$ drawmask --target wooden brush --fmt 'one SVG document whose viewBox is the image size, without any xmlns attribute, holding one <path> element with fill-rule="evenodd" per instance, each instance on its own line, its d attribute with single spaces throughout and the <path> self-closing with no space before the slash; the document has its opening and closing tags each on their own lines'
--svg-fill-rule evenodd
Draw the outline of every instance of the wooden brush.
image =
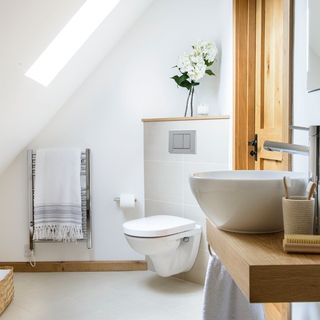
<svg viewBox="0 0 320 320">
<path fill-rule="evenodd" d="M 283 178 L 283 182 L 285 194 L 285 198 L 288 199 L 289 197 L 289 188 L 291 185 L 291 181 L 289 177 L 285 176 Z"/>
<path fill-rule="evenodd" d="M 283 247 L 284 251 L 288 253 L 292 252 L 299 253 L 320 253 L 320 235 L 313 235 L 291 234 L 286 234 L 284 239 L 283 242 Z"/>
<path fill-rule="evenodd" d="M 307 199 L 310 200 L 314 194 L 316 189 L 316 183 L 314 182 L 309 182 L 307 186 L 307 190 L 306 188 L 307 194 Z"/>
</svg>

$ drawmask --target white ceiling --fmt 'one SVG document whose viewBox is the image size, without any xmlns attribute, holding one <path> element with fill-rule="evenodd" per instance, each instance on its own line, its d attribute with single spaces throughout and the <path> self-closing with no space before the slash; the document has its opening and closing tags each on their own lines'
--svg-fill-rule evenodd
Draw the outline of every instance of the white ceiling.
<svg viewBox="0 0 320 320">
<path fill-rule="evenodd" d="M 0 7 L 0 141 L 0 173 L 27 144 L 34 138 L 66 101 L 83 82 L 121 38 L 133 25 L 154 0 L 121 0 L 119 4 L 55 79 L 50 86 L 46 88 L 24 76 L 25 72 L 84 2 L 86 0 L 24 0 L 0 0 Z"/>
</svg>

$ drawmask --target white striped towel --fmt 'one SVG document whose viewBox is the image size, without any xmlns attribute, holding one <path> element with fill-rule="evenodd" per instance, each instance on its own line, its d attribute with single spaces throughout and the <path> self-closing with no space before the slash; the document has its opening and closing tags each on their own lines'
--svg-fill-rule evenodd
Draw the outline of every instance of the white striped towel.
<svg viewBox="0 0 320 320">
<path fill-rule="evenodd" d="M 80 180 L 81 160 L 81 149 L 40 149 L 36 151 L 35 178 L 34 203 L 34 240 L 76 241 L 83 238 L 82 225 L 81 198 L 81 184 Z"/>
</svg>

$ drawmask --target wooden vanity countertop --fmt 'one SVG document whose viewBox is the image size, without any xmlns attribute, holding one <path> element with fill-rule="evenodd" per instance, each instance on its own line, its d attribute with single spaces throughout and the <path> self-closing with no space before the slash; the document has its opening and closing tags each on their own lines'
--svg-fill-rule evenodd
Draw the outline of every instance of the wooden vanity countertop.
<svg viewBox="0 0 320 320">
<path fill-rule="evenodd" d="M 274 302 L 303 302 L 320 301 L 320 254 L 288 254 L 283 252 L 282 245 L 283 233 L 265 234 L 245 234 L 233 233 L 220 230 L 207 219 L 207 240 L 210 245 L 241 290 L 248 298 L 250 302 L 259 302 L 263 303 Z"/>
</svg>

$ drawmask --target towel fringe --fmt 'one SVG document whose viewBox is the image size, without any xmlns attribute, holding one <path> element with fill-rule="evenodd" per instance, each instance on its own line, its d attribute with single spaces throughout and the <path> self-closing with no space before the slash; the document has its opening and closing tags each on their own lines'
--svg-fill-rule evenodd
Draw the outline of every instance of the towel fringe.
<svg viewBox="0 0 320 320">
<path fill-rule="evenodd" d="M 47 224 L 45 225 L 36 225 L 34 228 L 34 234 L 33 239 L 36 240 L 50 240 L 68 242 L 74 242 L 80 239 L 83 239 L 83 235 L 82 226 L 74 225 L 61 225 Z"/>
</svg>

